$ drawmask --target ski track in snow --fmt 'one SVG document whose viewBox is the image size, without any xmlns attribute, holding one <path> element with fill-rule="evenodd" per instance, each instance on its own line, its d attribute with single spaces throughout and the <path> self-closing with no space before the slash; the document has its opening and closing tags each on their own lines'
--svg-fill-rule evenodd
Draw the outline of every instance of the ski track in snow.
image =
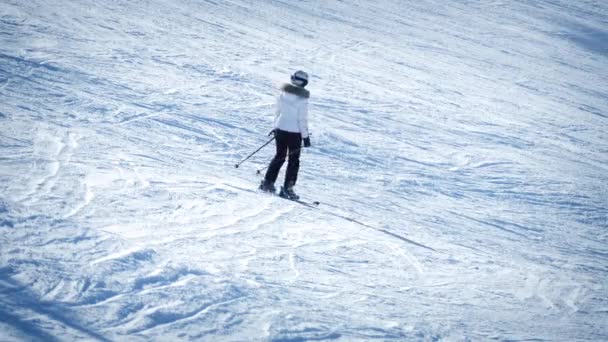
<svg viewBox="0 0 608 342">
<path fill-rule="evenodd" d="M 596 1 L 508 1 L 332 2 L 164 1 L 102 2 L 0 1 L 0 340 L 205 340 L 209 341 L 404 340 L 606 340 L 608 313 L 608 94 L 607 5 Z M 298 67 L 310 72 L 312 147 L 304 151 L 297 190 L 306 199 L 322 203 L 316 209 L 255 192 L 260 178 L 254 173 L 272 158 L 270 146 L 236 169 L 233 165 L 266 141 L 278 87 Z"/>
</svg>

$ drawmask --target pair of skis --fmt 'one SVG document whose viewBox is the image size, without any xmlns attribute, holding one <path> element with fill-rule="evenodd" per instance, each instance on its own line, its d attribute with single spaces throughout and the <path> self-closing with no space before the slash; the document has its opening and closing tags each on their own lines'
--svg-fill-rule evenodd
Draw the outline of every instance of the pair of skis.
<svg viewBox="0 0 608 342">
<path fill-rule="evenodd" d="M 271 195 L 290 201 L 309 207 L 313 208 L 317 208 L 320 204 L 320 202 L 318 201 L 307 201 L 299 199 L 295 199 L 287 197 L 282 196 L 274 192 L 270 192 L 266 191 L 258 190 L 259 192 L 264 193 Z"/>
<path fill-rule="evenodd" d="M 292 199 L 285 197 L 280 196 L 275 194 L 275 196 L 277 196 L 284 199 L 309 207 L 316 208 L 320 205 L 320 202 L 318 201 L 306 201 L 299 199 Z"/>
<path fill-rule="evenodd" d="M 320 204 L 320 202 L 316 201 L 307 201 L 299 199 L 290 199 L 285 197 L 281 197 L 278 193 L 272 192 L 268 192 L 257 189 L 256 190 L 248 188 L 241 187 L 224 183 L 223 185 L 228 187 L 242 191 L 244 191 L 254 193 L 266 194 L 271 196 L 275 196 L 281 198 L 285 200 L 291 201 L 305 206 L 313 208 L 317 208 Z"/>
</svg>

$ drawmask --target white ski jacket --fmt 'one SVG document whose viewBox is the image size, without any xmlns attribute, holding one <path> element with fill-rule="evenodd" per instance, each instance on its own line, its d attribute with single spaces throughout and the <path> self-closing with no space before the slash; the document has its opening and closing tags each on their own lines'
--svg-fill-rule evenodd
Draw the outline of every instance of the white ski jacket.
<svg viewBox="0 0 608 342">
<path fill-rule="evenodd" d="M 274 123 L 274 128 L 289 132 L 297 133 L 301 133 L 303 139 L 309 137 L 308 124 L 308 99 L 310 95 L 309 91 L 303 88 L 288 84 L 286 84 L 281 87 L 282 92 L 278 99 L 277 104 Z"/>
</svg>

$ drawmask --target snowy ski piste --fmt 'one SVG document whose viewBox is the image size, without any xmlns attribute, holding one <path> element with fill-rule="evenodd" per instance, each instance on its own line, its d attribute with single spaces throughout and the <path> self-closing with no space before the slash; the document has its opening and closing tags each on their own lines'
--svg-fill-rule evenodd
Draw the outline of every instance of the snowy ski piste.
<svg viewBox="0 0 608 342">
<path fill-rule="evenodd" d="M 608 341 L 608 37 L 608 3 L 604 1 L 527 0 L 501 1 L 350 1 L 142 0 L 112 1 L 0 0 L 0 341 Z M 268 141 L 279 91 L 297 69 L 309 73 L 309 122 L 312 146 L 302 150 L 296 192 L 307 205 L 257 191 L 275 149 L 273 141 L 238 166 L 234 166 Z M 283 183 L 285 164 L 275 185 Z"/>
</svg>

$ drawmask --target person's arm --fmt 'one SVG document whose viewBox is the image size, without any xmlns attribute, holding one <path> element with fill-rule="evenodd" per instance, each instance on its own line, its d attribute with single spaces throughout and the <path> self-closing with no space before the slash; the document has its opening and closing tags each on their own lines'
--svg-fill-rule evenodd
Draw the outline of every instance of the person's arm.
<svg viewBox="0 0 608 342">
<path fill-rule="evenodd" d="M 298 118 L 298 122 L 300 130 L 301 135 L 303 139 L 304 145 L 304 147 L 309 147 L 311 146 L 308 128 L 308 100 L 304 101 L 299 109 Z"/>
<path fill-rule="evenodd" d="M 300 106 L 299 110 L 298 111 L 298 123 L 300 131 L 302 138 L 308 138 L 309 136 L 308 123 L 308 101 L 304 101 Z"/>
<path fill-rule="evenodd" d="M 277 128 L 278 122 L 279 117 L 281 112 L 281 103 L 282 93 L 278 98 L 277 100 L 275 113 L 273 130 Z"/>
</svg>

